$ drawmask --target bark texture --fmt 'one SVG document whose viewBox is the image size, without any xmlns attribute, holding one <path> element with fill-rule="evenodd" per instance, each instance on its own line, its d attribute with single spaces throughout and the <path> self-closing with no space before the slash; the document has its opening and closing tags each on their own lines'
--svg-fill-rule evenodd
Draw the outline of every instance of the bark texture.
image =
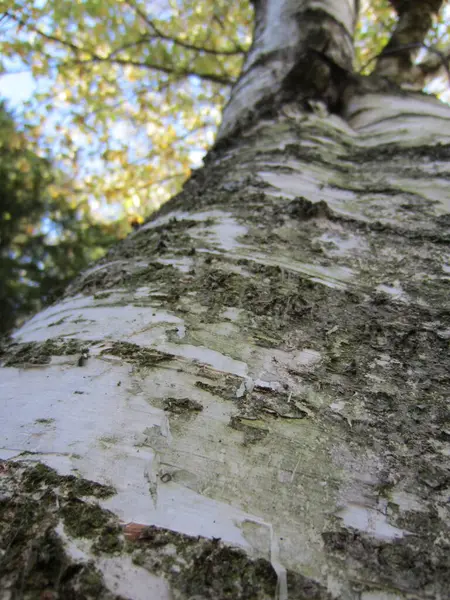
<svg viewBox="0 0 450 600">
<path fill-rule="evenodd" d="M 342 116 L 329 114 L 325 105 L 285 103 L 235 137 L 226 135 L 181 192 L 152 219 L 73 283 L 63 300 L 34 317 L 15 334 L 13 343 L 3 350 L 0 378 L 2 446 L 0 528 L 4 548 L 0 578 L 0 598 L 267 599 L 329 599 L 358 600 L 447 599 L 450 586 L 449 489 L 450 428 L 448 354 L 450 311 L 448 304 L 449 252 L 450 109 L 427 95 L 368 91 L 349 91 Z"/>
</svg>

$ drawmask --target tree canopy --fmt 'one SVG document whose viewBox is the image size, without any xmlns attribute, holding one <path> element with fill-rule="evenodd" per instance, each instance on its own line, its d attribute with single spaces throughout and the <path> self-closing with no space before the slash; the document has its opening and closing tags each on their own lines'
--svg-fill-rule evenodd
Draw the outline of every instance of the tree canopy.
<svg viewBox="0 0 450 600">
<path fill-rule="evenodd" d="M 194 157 L 199 157 L 210 143 L 229 89 L 238 76 L 244 55 L 250 43 L 251 10 L 248 4 L 220 0 L 216 2 L 140 2 L 136 0 L 81 1 L 54 0 L 47 3 L 15 1 L 4 14 L 4 33 L 2 46 L 3 68 L 7 70 L 12 62 L 22 68 L 30 69 L 38 85 L 37 94 L 25 106 L 25 118 L 36 123 L 39 140 L 56 149 L 62 160 L 82 183 L 83 194 L 120 203 L 127 211 L 143 215 L 177 190 L 189 174 Z M 52 131 L 43 133 L 42 126 L 50 121 Z"/>
</svg>

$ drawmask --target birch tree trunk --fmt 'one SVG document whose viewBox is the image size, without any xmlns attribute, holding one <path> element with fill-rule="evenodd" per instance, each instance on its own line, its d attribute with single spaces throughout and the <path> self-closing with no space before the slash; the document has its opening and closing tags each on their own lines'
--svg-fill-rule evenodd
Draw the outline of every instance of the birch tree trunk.
<svg viewBox="0 0 450 600">
<path fill-rule="evenodd" d="M 450 449 L 448 343 L 450 108 L 421 93 L 405 93 L 382 78 L 361 78 L 351 73 L 353 27 L 357 13 L 353 2 L 259 0 L 256 4 L 255 42 L 226 109 L 217 144 L 180 194 L 164 206 L 156 216 L 75 281 L 61 301 L 38 314 L 15 333 L 13 343 L 4 348 L 0 378 L 2 447 L 0 532 L 3 540 L 0 573 L 0 599 L 84 599 L 315 599 L 388 600 L 450 597 L 449 460 Z"/>
</svg>

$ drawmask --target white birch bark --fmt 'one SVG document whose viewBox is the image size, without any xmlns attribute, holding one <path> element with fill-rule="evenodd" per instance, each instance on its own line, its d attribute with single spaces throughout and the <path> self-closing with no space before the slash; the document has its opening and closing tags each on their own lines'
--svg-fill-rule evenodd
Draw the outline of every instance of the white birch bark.
<svg viewBox="0 0 450 600">
<path fill-rule="evenodd" d="M 360 600 L 449 597 L 449 470 L 448 343 L 450 327 L 447 307 L 450 264 L 448 249 L 450 108 L 422 94 L 367 93 L 350 98 L 344 117 L 308 111 L 293 102 L 260 121 L 208 156 L 206 165 L 158 215 L 73 283 L 65 298 L 34 317 L 13 335 L 15 344 L 5 349 L 0 377 L 2 485 L 2 529 L 8 533 L 0 598 L 271 598 L 339 598 Z M 264 41 L 277 47 L 296 32 L 288 23 L 293 2 L 268 3 L 267 14 L 278 6 L 281 30 Z M 239 83 L 225 115 L 221 136 L 232 129 L 250 95 Z M 350 32 L 354 14 L 347 3 L 313 3 L 333 12 Z M 64 556 L 56 578 L 45 561 L 47 546 Z M 77 488 L 70 475 L 113 488 L 112 492 Z M 39 518 L 16 516 L 30 504 Z M 249 58 L 248 89 L 255 90 L 250 68 L 256 51 Z M 40 462 L 57 471 L 39 471 Z"/>
</svg>

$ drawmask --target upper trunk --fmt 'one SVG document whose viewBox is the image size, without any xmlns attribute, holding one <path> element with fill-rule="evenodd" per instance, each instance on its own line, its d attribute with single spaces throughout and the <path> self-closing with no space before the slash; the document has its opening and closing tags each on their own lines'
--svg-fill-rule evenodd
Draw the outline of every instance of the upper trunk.
<svg viewBox="0 0 450 600">
<path fill-rule="evenodd" d="M 447 300 L 450 131 L 450 109 L 423 94 L 365 93 L 360 78 L 345 79 L 341 116 L 331 114 L 327 96 L 312 96 L 308 81 L 286 100 L 281 92 L 287 76 L 298 65 L 296 51 L 317 24 L 343 39 L 339 52 L 334 34 L 327 49 L 306 44 L 328 69 L 328 89 L 337 90 L 336 68 L 346 73 L 354 11 L 349 3 L 302 2 L 303 33 L 292 15 L 293 2 L 259 2 L 255 45 L 225 113 L 220 142 L 181 192 L 152 219 L 73 283 L 64 299 L 32 319 L 14 335 L 16 343 L 5 350 L 1 377 L 3 457 L 13 460 L 0 473 L 5 493 L 0 521 L 6 541 L 1 584 L 16 597 L 133 598 L 295 599 L 392 600 L 402 598 L 447 598 L 450 587 L 449 550 L 449 427 L 447 351 L 450 328 Z M 271 109 L 239 132 L 246 119 L 246 103 L 269 99 Z M 267 49 L 269 41 L 286 53 L 286 65 L 274 53 L 267 64 L 257 58 L 258 44 Z M 276 36 L 266 12 L 284 6 L 279 18 L 290 34 Z M 346 6 L 345 14 L 323 15 L 324 6 Z M 41 460 L 59 471 L 22 469 Z M 73 472 L 103 485 L 62 476 Z M 276 85 L 269 96 L 264 73 Z M 96 497 L 105 511 L 85 498 Z"/>
<path fill-rule="evenodd" d="M 354 54 L 353 43 L 353 34 L 357 16 L 357 0 L 347 0 L 335 3 L 322 0 L 256 0 L 255 5 L 255 26 L 253 43 L 246 59 L 240 79 L 232 91 L 231 98 L 224 111 L 218 139 L 228 136 L 239 127 L 245 127 L 249 120 L 256 120 L 263 114 L 270 113 L 274 106 L 282 104 L 291 99 L 304 99 L 323 100 L 333 107 L 341 100 L 342 72 L 351 72 Z"/>
</svg>

